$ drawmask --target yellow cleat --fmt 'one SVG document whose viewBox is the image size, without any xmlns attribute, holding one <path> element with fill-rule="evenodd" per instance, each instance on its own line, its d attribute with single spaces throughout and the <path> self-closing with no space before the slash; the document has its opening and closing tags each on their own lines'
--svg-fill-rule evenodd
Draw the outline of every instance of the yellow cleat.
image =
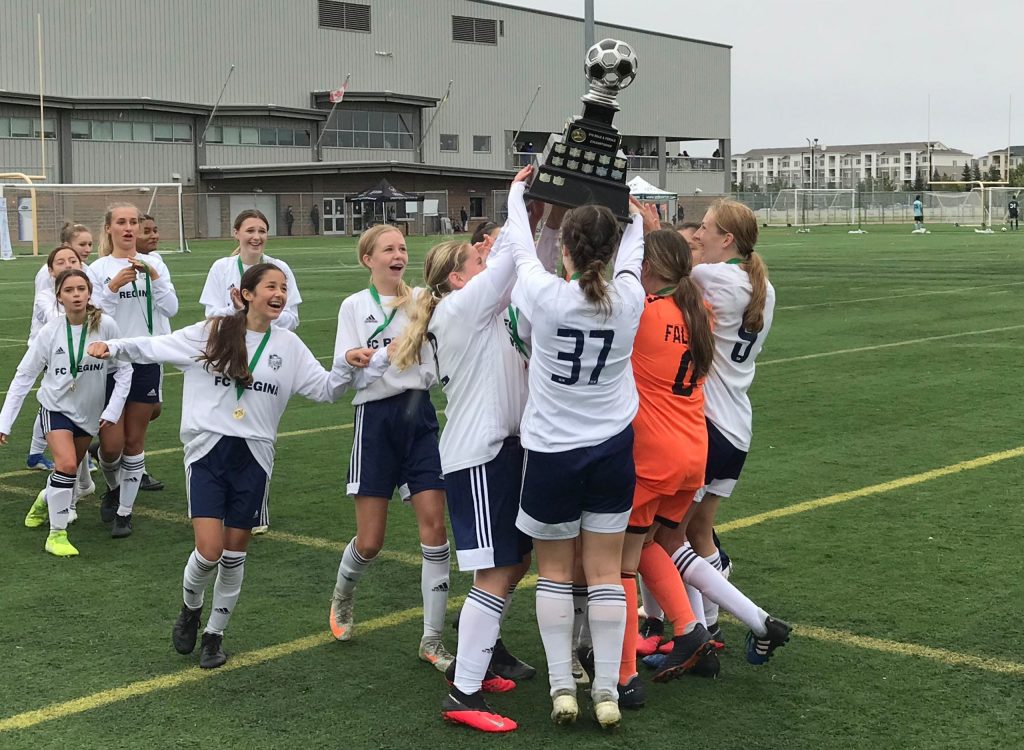
<svg viewBox="0 0 1024 750">
<path fill-rule="evenodd" d="M 69 541 L 65 530 L 59 531 L 51 531 L 47 538 L 44 548 L 46 552 L 59 557 L 69 557 L 79 555 L 79 551 Z"/>
<path fill-rule="evenodd" d="M 45 487 L 37 495 L 24 520 L 24 525 L 29 528 L 36 528 L 48 522 L 48 508 L 45 497 Z"/>
</svg>

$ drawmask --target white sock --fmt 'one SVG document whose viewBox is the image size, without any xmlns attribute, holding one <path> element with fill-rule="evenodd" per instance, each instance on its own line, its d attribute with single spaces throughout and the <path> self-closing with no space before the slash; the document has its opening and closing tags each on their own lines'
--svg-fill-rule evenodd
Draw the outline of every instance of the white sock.
<svg viewBox="0 0 1024 750">
<path fill-rule="evenodd" d="M 694 586 L 684 581 L 684 585 L 689 602 L 692 610 L 699 623 L 706 627 L 704 598 L 700 590 Z"/>
<path fill-rule="evenodd" d="M 518 584 L 513 584 L 508 587 L 506 598 L 504 600 L 499 626 L 503 626 L 508 614 L 517 585 Z"/>
<path fill-rule="evenodd" d="M 83 488 L 88 487 L 92 481 L 88 467 L 88 457 L 85 457 L 80 463 L 77 470 L 77 488 Z"/>
<path fill-rule="evenodd" d="M 245 552 L 225 550 L 220 561 L 213 594 L 213 607 L 207 622 L 204 632 L 213 633 L 222 635 L 227 626 L 239 596 L 244 575 Z"/>
<path fill-rule="evenodd" d="M 705 613 L 710 602 L 715 603 L 716 618 L 719 604 L 745 624 L 759 637 L 766 634 L 765 620 L 768 615 L 738 589 L 705 559 L 695 553 L 689 544 L 685 544 L 673 555 L 673 559 L 685 582 L 699 589 L 703 596 Z"/>
<path fill-rule="evenodd" d="M 712 598 L 704 598 L 704 613 L 705 623 L 714 625 L 717 622 L 719 614 L 719 606 Z M 703 558 L 710 566 L 720 574 L 722 570 L 720 554 L 717 550 L 710 555 Z"/>
<path fill-rule="evenodd" d="M 450 548 L 447 542 L 440 546 L 421 545 L 423 560 L 421 570 L 421 590 L 424 607 L 424 619 L 423 638 L 440 639 L 444 624 L 449 591 L 450 561 Z"/>
<path fill-rule="evenodd" d="M 664 612 L 654 595 L 647 587 L 642 576 L 638 575 L 639 587 L 642 600 L 642 604 L 647 618 L 652 619 L 656 619 L 664 621 Z"/>
<path fill-rule="evenodd" d="M 203 607 L 205 588 L 217 573 L 219 560 L 207 560 L 195 548 L 190 555 L 183 574 L 183 603 L 193 610 Z"/>
<path fill-rule="evenodd" d="M 29 453 L 32 455 L 43 454 L 47 448 L 47 444 L 45 436 L 42 430 L 42 426 L 39 417 L 33 421 L 33 428 L 31 437 Z"/>
<path fill-rule="evenodd" d="M 73 494 L 75 483 L 75 476 L 55 471 L 49 477 L 45 495 L 48 511 L 51 531 L 66 530 L 68 523 L 68 515 L 73 499 Z"/>
<path fill-rule="evenodd" d="M 470 590 L 461 610 L 454 686 L 464 693 L 471 694 L 479 692 L 491 658 L 492 651 L 499 634 L 500 620 L 505 600 L 474 587 Z"/>
<path fill-rule="evenodd" d="M 351 595 L 369 565 L 375 558 L 363 558 L 356 549 L 356 540 L 354 537 L 346 547 L 339 565 L 335 589 L 337 595 Z"/>
<path fill-rule="evenodd" d="M 580 645 L 591 646 L 591 637 L 589 623 L 587 617 L 587 594 L 588 590 L 586 586 L 580 586 L 573 584 L 572 590 L 574 618 L 573 627 L 573 646 Z"/>
<path fill-rule="evenodd" d="M 624 589 L 622 585 L 605 584 L 588 586 L 588 617 L 593 643 L 594 665 L 595 673 L 592 688 L 592 695 L 596 696 L 603 692 L 610 693 L 617 698 L 618 694 L 617 689 L 626 617 Z"/>
<path fill-rule="evenodd" d="M 123 456 L 121 468 L 121 490 L 119 498 L 120 503 L 117 512 L 118 516 L 127 516 L 131 514 L 138 493 L 145 464 L 145 454 L 141 453 L 134 456 Z"/>
<path fill-rule="evenodd" d="M 571 669 L 573 641 L 573 587 L 571 583 L 556 582 L 539 577 L 536 590 L 536 617 L 544 647 L 549 674 L 549 682 L 551 694 L 560 689 L 567 689 L 575 692 L 575 683 Z"/>
<path fill-rule="evenodd" d="M 118 455 L 115 459 L 109 461 L 103 456 L 102 451 L 99 454 L 99 465 L 108 489 L 113 490 L 117 488 L 120 484 L 120 473 L 122 461 L 122 456 Z"/>
</svg>

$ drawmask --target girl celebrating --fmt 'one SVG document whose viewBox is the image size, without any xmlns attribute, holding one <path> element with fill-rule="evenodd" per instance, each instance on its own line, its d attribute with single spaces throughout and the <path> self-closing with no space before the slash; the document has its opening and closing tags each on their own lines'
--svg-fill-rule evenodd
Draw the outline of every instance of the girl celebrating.
<svg viewBox="0 0 1024 750">
<path fill-rule="evenodd" d="M 94 287 L 93 302 L 117 322 L 122 334 L 127 337 L 151 336 L 170 329 L 168 319 L 177 313 L 178 301 L 167 267 L 158 255 L 139 257 L 134 243 L 139 223 L 139 210 L 131 204 L 114 204 L 105 215 L 99 257 L 88 269 Z M 158 364 L 133 364 L 132 383 L 123 415 L 107 445 L 100 448 L 100 465 L 109 489 L 101 502 L 101 518 L 106 523 L 113 522 L 112 536 L 119 539 L 132 533 L 132 511 L 145 467 L 144 449 L 146 433 L 156 407 L 160 402 L 160 368 Z"/>
<path fill-rule="evenodd" d="M 218 315 L 230 315 L 242 308 L 239 286 L 241 277 L 247 269 L 259 263 L 270 263 L 279 267 L 285 274 L 288 281 L 289 290 L 287 307 L 274 322 L 273 326 L 295 331 L 299 324 L 298 307 L 302 300 L 293 273 L 287 264 L 264 254 L 270 222 L 263 213 L 255 209 L 247 209 L 238 214 L 233 225 L 233 235 L 240 243 L 231 256 L 217 260 L 210 269 L 199 303 L 205 306 L 207 319 Z"/>
<path fill-rule="evenodd" d="M 5 444 L 25 398 L 40 372 L 45 372 L 37 396 L 41 408 L 38 418 L 55 461 L 55 470 L 50 476 L 42 504 L 37 500 L 26 518 L 26 526 L 40 526 L 49 516 L 50 532 L 44 547 L 47 552 L 60 557 L 79 555 L 78 551 L 68 540 L 66 531 L 73 499 L 77 467 L 82 463 L 92 436 L 110 429 L 120 418 L 130 380 L 130 369 L 126 366 L 114 368 L 85 354 L 89 342 L 118 335 L 118 327 L 114 321 L 89 304 L 92 288 L 87 274 L 76 267 L 61 272 L 55 281 L 56 299 L 64 307 L 65 315 L 56 317 L 40 329 L 18 367 L 0 415 L 0 444 Z M 114 393 L 106 400 L 106 379 L 108 372 L 115 381 Z"/>
<path fill-rule="evenodd" d="M 588 583 L 589 621 L 596 668 L 592 689 L 596 718 L 602 727 L 614 727 L 621 721 L 616 689 L 626 612 L 619 566 L 634 489 L 632 420 L 637 410 L 637 397 L 629 360 L 645 297 L 640 278 L 643 249 L 642 223 L 637 205 L 631 205 L 632 222 L 621 236 L 616 219 L 607 208 L 590 205 L 570 210 L 562 221 L 563 263 L 571 278 L 568 282 L 548 273 L 537 258 L 533 240 L 517 222 L 508 224 L 517 267 L 519 307 L 532 326 L 529 395 L 521 427 L 521 439 L 526 452 L 517 527 L 534 538 L 540 578 L 537 589 L 537 618 L 548 662 L 553 721 L 560 724 L 576 721 L 578 709 L 572 672 L 573 575 L 576 538 L 580 535 L 584 570 Z M 612 281 L 604 279 L 605 269 L 618 248 Z"/>
<path fill-rule="evenodd" d="M 438 446 L 438 421 L 427 390 L 435 383 L 432 355 L 428 350 L 418 364 L 403 371 L 391 367 L 379 381 L 360 390 L 353 400 L 355 428 L 347 481 L 348 494 L 354 496 L 357 532 L 346 548 L 340 563 L 329 616 L 330 631 L 339 642 L 351 639 L 353 622 L 354 588 L 384 544 L 389 502 L 396 488 L 411 501 L 417 520 L 422 553 L 421 588 L 424 605 L 424 626 L 418 657 L 444 672 L 453 660 L 441 641 L 449 588 L 449 549 L 444 520 L 445 497 Z M 361 234 L 357 251 L 359 262 L 370 270 L 369 288 L 346 298 L 340 307 L 334 356 L 358 347 L 384 349 L 409 326 L 409 309 L 415 297 L 428 291 L 409 288 L 402 279 L 409 257 L 402 232 L 382 224 Z"/>
<path fill-rule="evenodd" d="M 214 577 L 213 606 L 202 637 L 200 667 L 208 669 L 221 666 L 228 659 L 221 647 L 223 635 L 240 593 L 251 528 L 259 519 L 268 496 L 278 424 L 290 397 L 296 393 L 318 402 L 334 401 L 354 378 L 353 367 L 340 357 L 328 373 L 294 333 L 271 326 L 287 305 L 287 276 L 273 264 L 258 264 L 244 273 L 239 287 L 243 308 L 231 316 L 219 316 L 160 337 L 143 336 L 90 345 L 91 355 L 126 362 L 166 362 L 184 371 L 181 437 L 184 444 L 188 505 L 196 542 L 183 573 L 183 605 L 172 631 L 172 644 L 180 654 L 194 651 L 206 587 Z M 378 373 L 388 366 L 383 354 L 370 363 L 372 352 L 362 349 L 349 353 L 352 360 L 368 361 Z"/>
<path fill-rule="evenodd" d="M 60 234 L 60 246 L 67 246 L 74 249 L 79 258 L 82 270 L 87 268 L 87 261 L 92 251 L 93 239 L 90 230 L 82 224 L 68 222 L 63 225 Z M 40 268 L 35 277 L 35 288 L 37 292 L 44 289 L 53 292 L 53 277 L 47 264 Z"/>
</svg>

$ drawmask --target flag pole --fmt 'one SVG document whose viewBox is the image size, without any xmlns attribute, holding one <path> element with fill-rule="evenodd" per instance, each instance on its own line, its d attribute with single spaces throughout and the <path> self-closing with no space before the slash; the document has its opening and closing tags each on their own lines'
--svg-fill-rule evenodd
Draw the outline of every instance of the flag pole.
<svg viewBox="0 0 1024 750">
<path fill-rule="evenodd" d="M 205 145 L 205 137 L 222 99 L 229 81 L 234 71 L 236 66 L 232 64 L 227 75 L 217 100 L 212 110 L 202 133 L 200 137 L 198 145 L 201 147 Z"/>
<path fill-rule="evenodd" d="M 429 133 L 440 110 L 447 101 L 449 97 L 454 81 L 450 80 L 446 91 L 429 122 L 427 127 L 424 131 L 420 141 L 417 146 L 417 150 L 421 149 L 426 137 Z"/>
<path fill-rule="evenodd" d="M 332 106 L 317 141 L 314 146 L 314 150 L 318 150 L 323 137 L 337 106 L 342 100 L 347 89 L 348 84 L 351 77 L 351 73 L 346 75 L 346 76 L 341 88 L 342 96 L 335 101 L 332 102 Z"/>
</svg>

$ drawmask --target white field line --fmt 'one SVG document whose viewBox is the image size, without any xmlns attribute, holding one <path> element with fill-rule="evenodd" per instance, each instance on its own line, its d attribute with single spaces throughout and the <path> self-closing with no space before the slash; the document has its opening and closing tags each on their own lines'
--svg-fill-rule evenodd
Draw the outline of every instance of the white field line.
<svg viewBox="0 0 1024 750">
<path fill-rule="evenodd" d="M 953 289 L 936 290 L 902 294 L 893 294 L 882 296 L 866 298 L 844 299 L 832 301 L 777 307 L 776 311 L 787 311 L 823 307 L 831 307 L 840 305 L 879 301 L 885 301 L 896 299 L 948 294 L 958 294 L 971 291 L 990 289 L 1001 287 L 1024 285 L 1023 281 L 968 287 L 961 287 Z"/>
</svg>

